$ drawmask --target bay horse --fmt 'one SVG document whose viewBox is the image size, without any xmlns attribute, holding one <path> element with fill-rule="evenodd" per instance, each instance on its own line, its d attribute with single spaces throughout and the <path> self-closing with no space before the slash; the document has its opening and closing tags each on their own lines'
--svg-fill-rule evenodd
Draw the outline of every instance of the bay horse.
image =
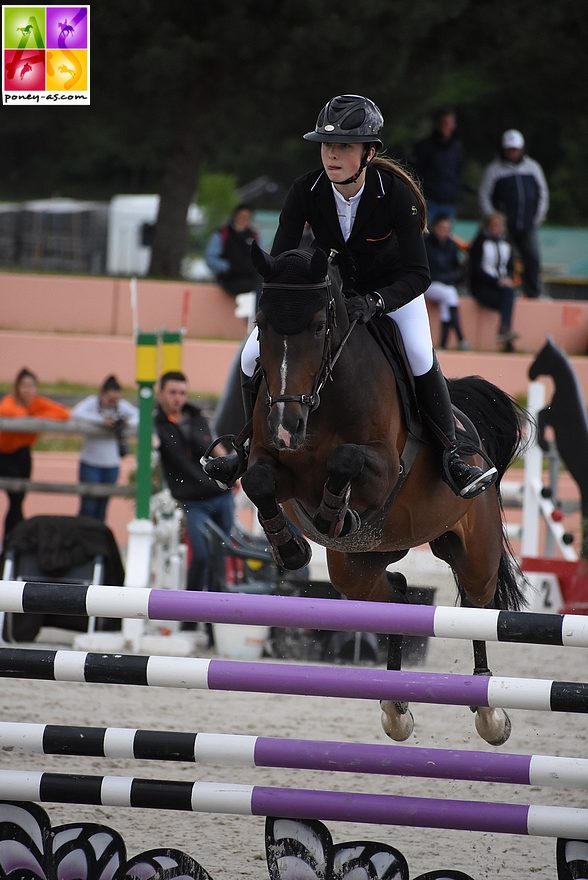
<svg viewBox="0 0 588 880">
<path fill-rule="evenodd" d="M 285 569 L 297 569 L 308 563 L 311 551 L 305 536 L 326 547 L 329 575 L 334 588 L 349 599 L 406 602 L 406 580 L 402 591 L 386 573 L 387 565 L 404 557 L 410 548 L 428 543 L 435 555 L 450 565 L 463 604 L 516 610 L 525 603 L 517 579 L 518 569 L 505 533 L 499 483 L 470 501 L 455 495 L 441 477 L 441 457 L 426 429 L 419 438 L 408 427 L 395 374 L 382 349 L 365 324 L 349 323 L 339 271 L 323 251 L 292 250 L 272 258 L 254 243 L 251 257 L 264 282 L 256 319 L 260 348 L 261 384 L 254 410 L 247 470 L 242 477 L 242 487 L 255 506 L 277 563 Z M 524 411 L 505 393 L 479 376 L 449 382 L 452 402 L 459 406 L 461 421 L 472 421 L 501 478 L 521 443 Z M 478 733 L 490 744 L 501 745 L 510 735 L 510 720 L 504 709 L 474 708 Z M 406 702 L 381 701 L 383 728 L 392 739 L 403 741 L 413 732 L 414 720 Z M 475 674 L 489 675 L 485 642 L 474 641 Z M 401 636 L 389 636 L 388 668 L 401 669 Z M 376 319 L 393 325 L 388 318 Z"/>
</svg>

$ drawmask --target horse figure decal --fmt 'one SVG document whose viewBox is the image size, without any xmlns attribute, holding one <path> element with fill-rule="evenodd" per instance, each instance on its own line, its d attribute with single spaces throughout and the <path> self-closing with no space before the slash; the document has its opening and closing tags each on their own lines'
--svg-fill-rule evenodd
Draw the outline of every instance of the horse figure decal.
<svg viewBox="0 0 588 880">
<path fill-rule="evenodd" d="M 410 548 L 429 543 L 434 554 L 451 566 L 463 604 L 517 610 L 524 602 L 517 578 L 518 568 L 505 536 L 499 482 L 471 501 L 455 495 L 442 478 L 440 456 L 424 430 L 419 438 L 408 430 L 394 372 L 368 325 L 349 324 L 339 272 L 322 251 L 291 250 L 273 259 L 254 244 L 253 261 L 265 281 L 257 315 L 262 381 L 254 409 L 248 466 L 241 485 L 255 506 L 278 565 L 295 570 L 307 564 L 311 551 L 305 536 L 326 547 L 330 581 L 339 592 L 350 599 L 407 602 L 405 590 L 386 571 L 388 565 L 404 557 Z M 524 412 L 507 394 L 478 376 L 449 382 L 452 402 L 460 408 L 462 421 L 474 423 L 484 448 L 502 476 L 520 445 Z M 509 737 L 510 721 L 503 709 L 475 708 L 477 732 L 491 744 L 500 745 Z M 414 723 L 407 702 L 382 701 L 382 725 L 390 737 L 401 742 L 411 734 Z M 475 674 L 490 675 L 484 641 L 474 643 Z M 389 636 L 388 668 L 401 669 L 401 636 Z"/>
<path fill-rule="evenodd" d="M 546 427 L 552 427 L 558 454 L 578 486 L 581 499 L 582 529 L 581 558 L 588 561 L 588 423 L 583 396 L 576 374 L 568 358 L 555 344 L 549 336 L 545 344 L 537 354 L 528 371 L 529 378 L 533 381 L 540 376 L 550 376 L 554 383 L 554 392 L 550 403 L 540 411 L 537 417 L 537 439 L 541 449 L 547 453 L 549 446 L 545 435 Z"/>
</svg>

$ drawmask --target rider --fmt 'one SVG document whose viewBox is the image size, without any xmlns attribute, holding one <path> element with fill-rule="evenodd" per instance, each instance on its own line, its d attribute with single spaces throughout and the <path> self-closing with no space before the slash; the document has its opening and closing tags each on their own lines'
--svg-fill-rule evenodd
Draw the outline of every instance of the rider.
<svg viewBox="0 0 588 880">
<path fill-rule="evenodd" d="M 336 250 L 350 319 L 362 324 L 377 316 L 386 315 L 395 322 L 401 334 L 414 381 L 419 407 L 444 451 L 443 477 L 456 494 L 472 499 L 497 480 L 497 470 L 488 462 L 481 468 L 466 461 L 456 440 L 455 427 L 448 389 L 433 348 L 424 292 L 431 283 L 422 231 L 426 228 L 426 208 L 420 188 L 407 172 L 389 158 L 378 155 L 384 118 L 372 100 L 356 95 L 340 95 L 329 101 L 319 114 L 315 130 L 304 135 L 304 139 L 320 143 L 323 169 L 308 173 L 295 181 L 286 197 L 272 249 L 272 256 L 298 247 L 306 222 L 311 226 L 317 246 L 327 253 Z M 232 485 L 246 469 L 246 451 L 242 447 L 228 456 L 211 458 L 204 463 L 205 473 L 225 485 Z M 252 381 L 259 349 L 256 329 L 245 343 L 241 359 L 246 414 L 249 419 L 256 396 Z"/>
</svg>

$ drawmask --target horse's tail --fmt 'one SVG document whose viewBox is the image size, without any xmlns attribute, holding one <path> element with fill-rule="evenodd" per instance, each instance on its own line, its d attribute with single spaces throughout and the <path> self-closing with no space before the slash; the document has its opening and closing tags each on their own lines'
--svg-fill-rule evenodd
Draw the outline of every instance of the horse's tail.
<svg viewBox="0 0 588 880">
<path fill-rule="evenodd" d="M 500 481 L 515 456 L 524 449 L 523 428 L 529 417 L 525 410 L 509 395 L 493 384 L 478 376 L 471 376 L 460 379 L 455 379 L 448 382 L 452 402 L 470 418 L 478 430 L 483 447 L 497 468 L 499 476 L 496 488 L 502 512 L 503 507 L 500 489 Z M 494 606 L 501 609 L 519 610 L 527 604 L 520 585 L 522 578 L 520 568 L 507 536 L 503 518 L 503 551 L 500 560 Z"/>
</svg>

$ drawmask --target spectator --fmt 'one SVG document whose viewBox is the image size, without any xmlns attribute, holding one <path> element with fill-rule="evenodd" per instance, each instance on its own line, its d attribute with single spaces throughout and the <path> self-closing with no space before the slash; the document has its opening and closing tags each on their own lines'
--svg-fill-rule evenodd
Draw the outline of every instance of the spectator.
<svg viewBox="0 0 588 880">
<path fill-rule="evenodd" d="M 495 210 L 503 213 L 506 218 L 509 238 L 516 247 L 523 262 L 522 287 L 526 297 L 537 298 L 541 292 L 541 275 L 539 243 L 537 230 L 544 220 L 547 213 L 549 202 L 548 188 L 542 168 L 537 162 L 526 155 L 524 137 L 520 131 L 511 128 L 502 134 L 500 155 L 485 168 L 479 187 L 479 200 L 482 217 Z"/>
<path fill-rule="evenodd" d="M 441 333 L 438 349 L 446 349 L 450 332 L 452 329 L 457 337 L 458 347 L 462 350 L 469 350 L 470 347 L 462 332 L 459 310 L 459 297 L 457 285 L 464 275 L 462 252 L 452 237 L 452 224 L 450 216 L 446 214 L 436 214 L 430 232 L 425 238 L 425 243 L 432 282 L 424 295 L 428 301 L 438 303 L 441 326 Z"/>
<path fill-rule="evenodd" d="M 505 237 L 506 225 L 504 216 L 498 212 L 493 212 L 485 218 L 480 231 L 471 246 L 469 262 L 470 268 L 470 287 L 472 296 L 483 306 L 499 312 L 500 322 L 496 343 L 506 352 L 514 352 L 514 342 L 518 335 L 512 331 L 512 318 L 516 292 L 516 283 L 513 276 L 514 267 L 511 245 Z"/>
<path fill-rule="evenodd" d="M 79 482 L 83 483 L 115 485 L 119 477 L 121 458 L 127 454 L 125 431 L 127 427 L 137 427 L 139 412 L 135 406 L 121 397 L 121 386 L 114 375 L 110 375 L 104 380 L 97 395 L 90 395 L 79 402 L 73 409 L 71 414 L 73 418 L 77 418 L 111 429 L 111 434 L 102 436 L 86 436 L 81 450 L 79 468 Z M 105 522 L 108 497 L 82 496 L 80 506 L 79 514 Z"/>
<path fill-rule="evenodd" d="M 432 220 L 439 212 L 455 218 L 459 193 L 464 154 L 463 144 L 456 133 L 457 121 L 455 112 L 450 109 L 442 109 L 435 113 L 431 135 L 414 145 L 412 161 L 415 172 L 420 179 L 427 204 L 428 215 Z"/>
<path fill-rule="evenodd" d="M 257 231 L 252 226 L 253 212 L 247 204 L 240 204 L 233 211 L 230 222 L 221 227 L 213 233 L 208 242 L 205 254 L 205 261 L 220 286 L 231 296 L 253 291 L 259 292 L 261 288 L 261 279 L 251 263 L 250 248 L 253 241 L 259 238 Z"/>
<path fill-rule="evenodd" d="M 36 374 L 24 367 L 18 373 L 15 379 L 13 392 L 5 395 L 0 404 L 0 418 L 43 418 L 55 420 L 67 420 L 70 414 L 69 409 L 54 401 L 38 394 L 38 380 Z M 0 431 L 0 476 L 29 479 L 31 475 L 32 463 L 31 448 L 39 437 L 39 433 L 23 433 Z M 23 519 L 22 505 L 25 495 L 24 491 L 15 492 L 7 491 L 9 504 L 4 523 L 4 537 Z"/>
<path fill-rule="evenodd" d="M 188 383 L 185 375 L 181 372 L 171 371 L 162 375 L 159 381 L 158 396 L 159 405 L 155 417 L 155 427 L 159 439 L 161 464 L 171 494 L 182 506 L 186 514 L 186 525 L 192 553 L 192 558 L 187 577 L 187 589 L 199 591 L 208 586 L 209 568 L 209 556 L 207 546 L 201 531 L 202 525 L 207 518 L 212 519 L 227 535 L 231 532 L 234 515 L 234 504 L 231 492 L 221 488 L 205 474 L 199 461 L 212 440 L 209 424 L 201 411 L 196 405 L 187 402 Z"/>
</svg>

